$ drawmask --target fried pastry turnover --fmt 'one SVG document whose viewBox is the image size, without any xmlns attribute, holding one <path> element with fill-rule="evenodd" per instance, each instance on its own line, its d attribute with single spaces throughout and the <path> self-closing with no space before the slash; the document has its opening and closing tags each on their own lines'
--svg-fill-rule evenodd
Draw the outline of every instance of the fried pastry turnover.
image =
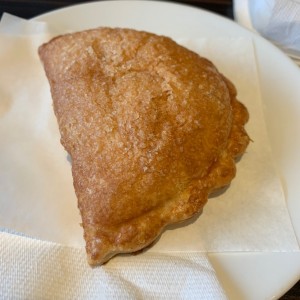
<svg viewBox="0 0 300 300">
<path fill-rule="evenodd" d="M 244 153 L 250 140 L 243 126 L 248 120 L 248 111 L 236 98 L 236 90 L 233 84 L 221 74 L 210 61 L 179 45 L 169 38 L 145 32 L 128 29 L 97 28 L 90 30 L 59 36 L 38 48 L 50 85 L 54 109 L 61 135 L 61 143 L 72 158 L 72 171 L 74 186 L 82 219 L 88 262 L 92 265 L 102 264 L 118 253 L 134 252 L 144 248 L 154 241 L 168 224 L 185 220 L 202 211 L 209 194 L 214 190 L 229 184 L 235 175 L 235 158 Z"/>
</svg>

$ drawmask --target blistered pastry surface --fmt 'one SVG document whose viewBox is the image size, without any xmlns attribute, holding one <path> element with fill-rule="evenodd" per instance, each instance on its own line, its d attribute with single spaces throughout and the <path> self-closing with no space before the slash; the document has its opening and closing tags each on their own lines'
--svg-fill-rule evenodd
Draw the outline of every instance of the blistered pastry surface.
<svg viewBox="0 0 300 300">
<path fill-rule="evenodd" d="M 117 253 L 137 251 L 151 243 L 161 232 L 166 225 L 186 219 L 201 211 L 211 191 L 229 183 L 235 175 L 234 158 L 243 153 L 249 141 L 243 126 L 247 121 L 248 113 L 244 106 L 236 100 L 236 92 L 233 84 L 220 74 L 211 62 L 180 46 L 168 38 L 127 29 L 101 28 L 57 37 L 41 47 L 39 51 L 50 83 L 55 112 L 61 135 L 61 142 L 72 158 L 72 171 L 75 190 L 82 219 L 89 260 L 91 264 L 102 263 Z"/>
</svg>

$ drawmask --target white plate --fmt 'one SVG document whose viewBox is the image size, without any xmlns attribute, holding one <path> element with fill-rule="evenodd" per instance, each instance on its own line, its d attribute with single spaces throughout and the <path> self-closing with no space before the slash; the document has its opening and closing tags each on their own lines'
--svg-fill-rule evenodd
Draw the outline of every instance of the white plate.
<svg viewBox="0 0 300 300">
<path fill-rule="evenodd" d="M 300 137 L 299 133 L 300 125 L 300 71 L 290 59 L 264 39 L 229 20 L 205 11 L 187 6 L 154 1 L 105 1 L 103 2 L 94 2 L 70 7 L 55 11 L 39 16 L 34 20 L 47 21 L 58 33 L 68 30 L 80 30 L 100 26 L 127 27 L 144 30 L 177 38 L 188 37 L 186 38 L 223 36 L 230 37 L 252 37 L 255 45 L 259 70 L 259 74 L 268 132 L 277 166 L 284 185 L 288 207 L 299 242 L 300 238 L 300 186 L 299 182 L 300 174 Z M 230 299 L 266 299 L 277 298 L 290 288 L 300 277 L 300 252 L 292 253 L 218 253 L 209 255 L 220 279 Z"/>
</svg>

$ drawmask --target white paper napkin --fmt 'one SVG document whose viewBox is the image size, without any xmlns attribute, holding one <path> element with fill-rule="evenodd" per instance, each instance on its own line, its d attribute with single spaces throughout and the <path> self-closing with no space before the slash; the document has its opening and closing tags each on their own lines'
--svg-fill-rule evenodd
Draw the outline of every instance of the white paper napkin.
<svg viewBox="0 0 300 300">
<path fill-rule="evenodd" d="M 38 46 L 44 41 L 49 39 L 49 35 L 34 31 L 31 35 L 1 34 L 0 39 L 0 87 L 1 107 L 0 134 L 1 138 L 0 161 L 0 200 L 1 210 L 6 212 L 0 216 L 0 227 L 22 233 L 28 236 L 72 246 L 83 247 L 83 241 L 77 202 L 73 188 L 70 164 L 67 159 L 67 155 L 59 141 L 60 137 L 56 120 L 53 112 L 49 86 L 37 53 Z M 210 199 L 200 218 L 196 218 L 180 226 L 176 225 L 176 230 L 167 230 L 150 251 L 292 251 L 298 248 L 287 210 L 280 182 L 274 168 L 264 122 L 253 46 L 251 39 L 242 38 L 238 39 L 207 39 L 181 40 L 180 42 L 214 61 L 220 70 L 235 83 L 239 93 L 239 99 L 245 103 L 250 113 L 250 119 L 247 129 L 253 140 L 242 159 L 237 165 L 237 176 L 227 191 L 217 197 Z M 18 19 L 5 18 L 9 24 L 18 23 Z M 26 22 L 28 29 L 32 23 L 33 28 L 37 28 L 35 22 Z M 4 29 L 5 21 L 0 25 Z"/>
<path fill-rule="evenodd" d="M 25 35 L 46 34 L 48 31 L 48 27 L 46 23 L 44 22 L 29 22 L 26 20 L 16 16 L 6 13 L 4 13 L 1 18 L 0 27 L 0 34 L 19 35 Z"/>
<path fill-rule="evenodd" d="M 0 272 L 1 276 L 0 285 L 0 299 L 55 299 L 59 300 L 76 299 L 92 300 L 97 299 L 213 299 L 227 299 L 206 256 L 204 253 L 174 253 L 170 254 L 154 253 L 145 253 L 141 255 L 116 257 L 106 265 L 91 269 L 87 264 L 84 250 L 17 236 L 0 232 Z"/>
<path fill-rule="evenodd" d="M 249 2 L 249 9 L 254 28 L 263 36 L 278 46 L 295 60 L 300 65 L 300 0 L 254 0 Z"/>
</svg>

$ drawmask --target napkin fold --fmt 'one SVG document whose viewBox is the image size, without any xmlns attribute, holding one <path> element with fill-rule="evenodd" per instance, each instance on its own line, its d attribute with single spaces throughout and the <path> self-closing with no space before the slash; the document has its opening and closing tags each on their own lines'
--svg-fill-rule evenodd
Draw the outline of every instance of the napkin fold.
<svg viewBox="0 0 300 300">
<path fill-rule="evenodd" d="M 0 34 L 19 35 L 32 35 L 41 34 L 45 35 L 48 31 L 49 32 L 47 23 L 43 22 L 38 22 L 34 21 L 28 22 L 28 20 L 12 15 L 8 13 L 4 13 L 1 18 L 0 27 Z"/>
<path fill-rule="evenodd" d="M 86 262 L 85 250 L 18 236 L 0 232 L 0 272 L 1 276 L 0 287 L 0 299 L 82 299 L 86 300 L 93 299 L 211 299 L 211 300 L 227 298 L 205 253 L 145 253 L 137 255 L 121 256 L 114 259 L 106 265 L 91 269 Z"/>
</svg>

